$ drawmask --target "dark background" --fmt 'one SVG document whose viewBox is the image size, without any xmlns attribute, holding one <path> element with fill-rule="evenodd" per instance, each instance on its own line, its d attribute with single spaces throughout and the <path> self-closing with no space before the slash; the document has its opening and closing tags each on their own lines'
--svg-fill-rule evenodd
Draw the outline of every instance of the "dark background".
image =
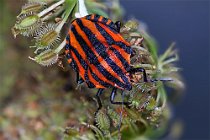
<svg viewBox="0 0 210 140">
<path fill-rule="evenodd" d="M 184 78 L 186 85 L 186 89 L 184 95 L 179 103 L 175 105 L 175 117 L 179 118 L 183 121 L 184 125 L 184 129 L 183 136 L 180 138 L 183 140 L 190 140 L 194 139 L 205 140 L 210 138 L 209 135 L 210 131 L 209 126 L 210 125 L 209 118 L 209 110 L 210 112 L 209 104 L 209 84 L 209 40 L 209 30 L 210 32 L 209 23 L 210 14 L 209 16 L 210 1 L 204 0 L 144 0 L 120 0 L 125 9 L 127 17 L 134 17 L 144 22 L 148 25 L 149 31 L 156 39 L 159 44 L 159 52 L 162 53 L 169 46 L 171 42 L 175 41 L 177 45 L 175 46 L 179 49 L 180 60 L 178 64 L 182 69 L 182 74 Z"/>
</svg>

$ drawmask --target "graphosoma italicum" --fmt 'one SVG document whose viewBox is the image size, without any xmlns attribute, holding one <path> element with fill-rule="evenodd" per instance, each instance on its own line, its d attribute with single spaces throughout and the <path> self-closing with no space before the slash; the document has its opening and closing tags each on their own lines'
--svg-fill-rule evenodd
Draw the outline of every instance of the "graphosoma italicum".
<svg viewBox="0 0 210 140">
<path fill-rule="evenodd" d="M 97 99 L 99 103 L 99 110 L 101 107 L 100 95 L 105 88 L 113 88 L 110 98 L 111 103 L 116 104 L 122 104 L 122 102 L 115 102 L 114 100 L 117 89 L 126 90 L 131 90 L 132 86 L 130 80 L 130 75 L 139 72 L 143 72 L 143 77 L 145 82 L 147 82 L 146 71 L 142 68 L 132 68 L 130 65 L 130 59 L 132 52 L 131 45 L 119 34 L 120 28 L 120 23 L 119 21 L 115 23 L 109 19 L 99 15 L 92 14 L 84 17 L 75 19 L 72 23 L 67 35 L 66 40 L 65 55 L 66 55 L 68 62 L 77 73 L 77 83 L 80 84 L 85 82 L 89 88 L 97 88 L 99 89 L 96 95 Z M 123 102 L 123 104 L 128 104 L 127 102 Z"/>
</svg>

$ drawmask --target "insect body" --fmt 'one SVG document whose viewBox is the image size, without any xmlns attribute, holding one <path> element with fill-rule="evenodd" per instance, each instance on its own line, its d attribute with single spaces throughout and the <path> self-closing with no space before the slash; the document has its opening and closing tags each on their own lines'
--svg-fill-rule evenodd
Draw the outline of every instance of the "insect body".
<svg viewBox="0 0 210 140">
<path fill-rule="evenodd" d="M 77 82 L 80 83 L 85 82 L 89 88 L 98 88 L 97 96 L 98 101 L 101 102 L 99 96 L 102 92 L 104 88 L 113 88 L 112 94 L 110 99 L 112 103 L 118 104 L 120 102 L 114 102 L 115 92 L 116 94 L 117 89 L 127 90 L 131 90 L 132 86 L 130 80 L 129 73 L 134 73 L 139 71 L 144 72 L 145 79 L 146 81 L 146 74 L 143 68 L 136 69 L 130 68 L 130 58 L 132 51 L 129 43 L 119 34 L 120 26 L 120 22 L 115 23 L 109 19 L 98 15 L 92 14 L 82 18 L 78 18 L 73 21 L 69 30 L 68 35 L 66 39 L 66 43 L 65 54 L 67 58 L 69 63 L 77 73 Z M 80 75 L 81 79 L 78 79 Z M 100 104 L 99 102 L 99 108 Z"/>
</svg>

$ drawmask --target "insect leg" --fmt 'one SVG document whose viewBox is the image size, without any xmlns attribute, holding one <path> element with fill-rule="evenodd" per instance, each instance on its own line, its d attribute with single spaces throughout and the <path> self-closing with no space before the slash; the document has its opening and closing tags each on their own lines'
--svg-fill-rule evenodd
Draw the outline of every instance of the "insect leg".
<svg viewBox="0 0 210 140">
<path fill-rule="evenodd" d="M 132 74 L 133 74 L 137 72 L 142 72 L 143 74 L 143 78 L 144 82 L 148 82 L 147 76 L 146 72 L 144 68 L 136 68 L 130 67 L 132 68 L 128 71 Z"/>
<path fill-rule="evenodd" d="M 117 88 L 113 88 L 112 93 L 111 91 L 110 102 L 113 104 L 122 105 L 122 104 L 127 106 L 129 103 L 127 102 L 121 101 L 123 102 L 115 102 L 114 100 L 117 92 Z"/>
<path fill-rule="evenodd" d="M 143 78 L 144 82 L 150 82 L 163 81 L 163 82 L 166 81 L 173 81 L 173 79 L 169 78 L 162 78 L 156 79 L 152 79 L 148 81 L 146 71 L 144 68 L 136 68 L 130 67 L 132 68 L 128 71 L 132 74 L 133 74 L 137 72 L 142 72 L 143 74 Z"/>
<path fill-rule="evenodd" d="M 81 84 L 85 81 L 83 79 L 79 77 L 79 72 L 77 72 L 76 77 L 76 81 L 79 86 Z"/>
<path fill-rule="evenodd" d="M 119 21 L 115 22 L 115 24 L 117 28 L 117 32 L 120 32 L 121 23 L 122 22 Z"/>
<path fill-rule="evenodd" d="M 100 97 L 100 96 L 102 93 L 104 89 L 99 89 L 97 92 L 96 97 L 98 105 L 97 111 L 95 112 L 98 112 L 102 107 L 102 103 Z"/>
</svg>

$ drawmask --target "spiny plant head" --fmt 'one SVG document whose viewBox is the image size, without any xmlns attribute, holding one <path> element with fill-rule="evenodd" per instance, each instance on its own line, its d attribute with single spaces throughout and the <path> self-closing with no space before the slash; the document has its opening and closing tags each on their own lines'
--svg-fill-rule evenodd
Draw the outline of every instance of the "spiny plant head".
<svg viewBox="0 0 210 140">
<path fill-rule="evenodd" d="M 119 114 L 115 111 L 109 107 L 108 106 L 107 113 L 110 117 L 112 121 L 112 124 L 116 129 L 117 127 L 118 126 L 121 119 Z"/>
<path fill-rule="evenodd" d="M 104 135 L 108 135 L 108 134 L 110 130 L 110 119 L 108 115 L 107 114 L 106 110 L 100 109 L 102 110 L 100 110 L 96 113 L 95 118 L 96 124 L 100 130 L 104 133 L 106 134 Z"/>
<path fill-rule="evenodd" d="M 17 17 L 17 19 L 16 23 L 12 29 L 12 32 L 15 38 L 18 34 L 24 35 L 22 36 L 33 37 L 35 40 L 35 44 L 34 46 L 30 46 L 30 48 L 35 48 L 36 50 L 34 52 L 36 56 L 33 58 L 30 57 L 31 59 L 44 66 L 49 66 L 57 62 L 59 53 L 64 46 L 60 41 L 61 40 L 60 33 L 63 26 L 67 19 L 65 19 L 65 21 L 60 17 L 63 12 L 63 17 L 67 17 L 71 13 L 67 13 L 64 9 L 64 0 L 59 1 L 49 0 L 39 0 L 41 1 L 34 0 L 30 0 L 24 5 L 23 5 L 20 13 Z M 56 18 L 60 18 L 62 20 L 57 21 Z"/>
<path fill-rule="evenodd" d="M 38 1 L 30 1 L 28 2 L 22 6 L 22 8 L 20 14 L 16 17 L 19 18 L 25 14 L 30 13 L 37 13 L 45 8 L 46 3 Z"/>
<path fill-rule="evenodd" d="M 37 30 L 42 24 L 42 22 L 39 16 L 35 14 L 32 13 L 34 12 L 31 12 L 24 14 L 17 18 L 19 19 L 17 20 L 15 25 L 12 29 L 12 31 L 15 38 L 18 34 L 20 34 L 24 36 L 33 36 Z"/>
<path fill-rule="evenodd" d="M 56 32 L 56 28 L 58 25 L 54 23 L 50 23 L 46 24 L 40 27 L 37 32 L 35 36 L 36 41 L 35 46 L 38 48 L 36 49 L 52 48 L 57 45 L 59 44 L 60 38 L 59 32 Z"/>
<path fill-rule="evenodd" d="M 49 49 L 45 51 L 44 51 L 38 55 L 34 58 L 28 57 L 32 60 L 33 60 L 39 64 L 43 66 L 49 66 L 57 62 L 58 60 L 58 54 L 56 54 L 54 50 L 50 49 Z"/>
</svg>

